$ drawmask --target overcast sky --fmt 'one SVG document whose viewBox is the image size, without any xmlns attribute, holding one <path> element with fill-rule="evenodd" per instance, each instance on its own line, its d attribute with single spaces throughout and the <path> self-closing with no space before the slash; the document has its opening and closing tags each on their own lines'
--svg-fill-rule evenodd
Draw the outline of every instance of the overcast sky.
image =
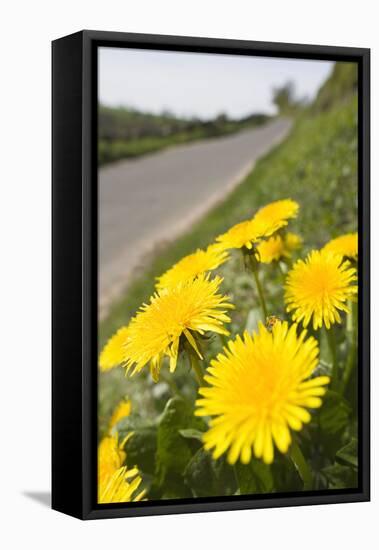
<svg viewBox="0 0 379 550">
<path fill-rule="evenodd" d="M 141 50 L 102 47 L 99 51 L 99 98 L 102 103 L 112 106 L 125 106 L 156 113 L 168 110 L 179 116 L 187 117 L 196 116 L 204 119 L 212 118 L 222 112 L 236 118 L 255 112 L 275 113 L 275 108 L 272 102 L 272 89 L 282 85 L 291 79 L 294 83 L 297 95 L 301 97 L 306 96 L 312 99 L 320 86 L 330 73 L 333 63 L 324 61 L 316 61 L 239 56 Z"/>
</svg>

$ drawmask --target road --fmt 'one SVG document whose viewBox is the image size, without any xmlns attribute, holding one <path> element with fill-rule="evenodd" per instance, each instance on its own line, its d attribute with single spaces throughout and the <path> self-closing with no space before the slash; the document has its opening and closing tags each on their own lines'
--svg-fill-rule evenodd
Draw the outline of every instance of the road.
<svg viewBox="0 0 379 550">
<path fill-rule="evenodd" d="M 260 128 L 244 131 L 234 135 L 175 147 L 133 160 L 125 160 L 102 167 L 99 171 L 99 315 L 103 317 L 112 301 L 117 298 L 144 257 L 160 242 L 172 239 L 184 231 L 211 207 L 225 197 L 249 172 L 258 158 L 265 154 L 286 136 L 292 123 L 286 119 L 278 119 Z"/>
</svg>

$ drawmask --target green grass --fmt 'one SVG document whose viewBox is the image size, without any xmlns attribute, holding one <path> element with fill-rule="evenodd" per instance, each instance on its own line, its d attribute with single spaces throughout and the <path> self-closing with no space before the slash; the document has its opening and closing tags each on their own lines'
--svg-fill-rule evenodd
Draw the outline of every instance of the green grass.
<svg viewBox="0 0 379 550">
<path fill-rule="evenodd" d="M 310 109 L 315 113 L 330 109 L 334 105 L 341 104 L 341 102 L 349 100 L 353 94 L 356 94 L 358 85 L 358 66 L 356 63 L 340 62 L 335 64 L 331 75 L 319 90 L 316 99 Z"/>
<path fill-rule="evenodd" d="M 100 345 L 118 328 L 126 323 L 143 302 L 147 300 L 153 291 L 155 278 L 186 254 L 209 243 L 219 234 L 235 223 L 252 216 L 256 209 L 273 200 L 290 197 L 298 201 L 300 205 L 299 217 L 290 225 L 291 230 L 297 231 L 302 235 L 307 249 L 320 246 L 330 238 L 344 232 L 356 230 L 357 207 L 357 106 L 355 97 L 345 104 L 327 112 L 298 120 L 289 138 L 258 162 L 254 170 L 223 203 L 212 210 L 187 233 L 164 248 L 157 257 L 153 258 L 142 275 L 131 284 L 121 299 L 111 310 L 107 318 L 100 324 Z M 246 275 L 241 268 L 238 257 L 219 271 L 232 270 L 243 290 Z M 244 303 L 241 314 L 251 305 L 251 299 Z M 236 287 L 227 290 L 237 292 Z"/>
</svg>

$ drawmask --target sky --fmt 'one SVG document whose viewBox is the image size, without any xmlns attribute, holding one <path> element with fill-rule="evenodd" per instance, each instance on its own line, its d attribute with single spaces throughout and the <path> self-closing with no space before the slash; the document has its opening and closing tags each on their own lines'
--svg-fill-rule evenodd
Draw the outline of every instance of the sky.
<svg viewBox="0 0 379 550">
<path fill-rule="evenodd" d="M 272 102 L 272 90 L 290 80 L 294 82 L 297 96 L 312 99 L 331 71 L 333 63 L 326 61 L 300 60 L 213 54 L 124 49 L 101 47 L 99 51 L 99 98 L 101 103 L 111 106 L 124 106 L 159 114 L 165 109 L 181 117 L 198 117 L 202 119 L 210 119 L 223 112 L 231 118 L 238 118 L 256 112 L 275 114 L 275 107 Z"/>
</svg>

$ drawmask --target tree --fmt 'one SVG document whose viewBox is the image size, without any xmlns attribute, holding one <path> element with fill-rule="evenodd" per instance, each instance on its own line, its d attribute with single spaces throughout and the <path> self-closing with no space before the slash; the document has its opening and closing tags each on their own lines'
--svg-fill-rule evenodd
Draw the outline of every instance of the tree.
<svg viewBox="0 0 379 550">
<path fill-rule="evenodd" d="M 297 101 L 295 95 L 295 84 L 291 81 L 289 81 L 280 87 L 274 88 L 273 93 L 273 102 L 277 107 L 279 114 L 285 114 L 292 111 L 300 106 L 303 103 Z"/>
</svg>

